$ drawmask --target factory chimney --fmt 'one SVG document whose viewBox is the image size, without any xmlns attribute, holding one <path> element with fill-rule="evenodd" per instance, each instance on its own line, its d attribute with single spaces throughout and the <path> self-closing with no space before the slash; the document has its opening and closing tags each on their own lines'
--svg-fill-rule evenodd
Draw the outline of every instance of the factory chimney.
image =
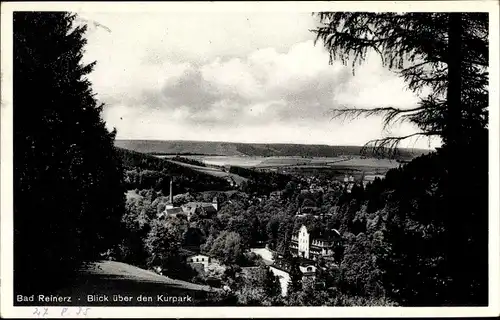
<svg viewBox="0 0 500 320">
<path fill-rule="evenodd" d="M 170 189 L 169 200 L 170 204 L 173 204 L 173 177 L 171 177 L 170 182 Z"/>
</svg>

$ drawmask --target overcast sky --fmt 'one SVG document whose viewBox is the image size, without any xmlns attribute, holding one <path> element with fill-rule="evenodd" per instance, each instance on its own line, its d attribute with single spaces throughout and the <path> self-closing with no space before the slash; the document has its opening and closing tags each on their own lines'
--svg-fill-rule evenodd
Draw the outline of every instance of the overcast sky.
<svg viewBox="0 0 500 320">
<path fill-rule="evenodd" d="M 368 141 L 389 134 L 382 131 L 380 118 L 361 119 L 349 122 L 331 120 L 329 109 L 342 106 L 365 107 L 383 106 L 414 107 L 418 99 L 396 75 L 382 67 L 378 57 L 373 56 L 353 74 L 351 67 L 336 63 L 330 66 L 328 56 L 320 41 L 314 46 L 314 34 L 308 31 L 315 26 L 316 18 L 307 13 L 170 13 L 80 13 L 80 17 L 90 21 L 85 61 L 98 61 L 94 72 L 89 76 L 98 98 L 106 104 L 103 116 L 109 128 L 117 127 L 119 139 L 149 139 L 303 143 L 361 145 Z M 391 135 L 412 133 L 416 129 L 408 125 L 392 127 Z M 409 147 L 429 148 L 429 140 L 409 141 Z M 105 27 L 95 26 L 94 21 Z"/>
</svg>

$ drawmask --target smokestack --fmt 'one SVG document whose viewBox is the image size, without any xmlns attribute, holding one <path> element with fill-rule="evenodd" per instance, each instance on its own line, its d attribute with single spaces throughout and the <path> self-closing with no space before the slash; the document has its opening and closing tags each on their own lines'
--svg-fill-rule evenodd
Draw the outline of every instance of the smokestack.
<svg viewBox="0 0 500 320">
<path fill-rule="evenodd" d="M 169 199 L 171 204 L 173 204 L 173 176 L 170 180 L 170 190 Z"/>
</svg>

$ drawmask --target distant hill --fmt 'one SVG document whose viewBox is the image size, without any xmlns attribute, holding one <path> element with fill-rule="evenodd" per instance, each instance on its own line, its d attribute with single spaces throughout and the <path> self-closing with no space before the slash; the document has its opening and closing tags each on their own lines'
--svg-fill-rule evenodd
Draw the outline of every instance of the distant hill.
<svg viewBox="0 0 500 320">
<path fill-rule="evenodd" d="M 158 154 L 207 155 L 232 156 L 292 156 L 315 157 L 331 157 L 355 155 L 361 155 L 362 146 L 341 146 L 319 145 L 293 144 L 276 144 L 222 142 L 204 141 L 180 141 L 158 140 L 116 140 L 114 144 L 118 147 L 144 153 Z M 430 150 L 420 149 L 400 149 L 400 159 L 410 159 L 419 155 L 428 153 Z M 370 157 L 370 154 L 365 155 Z"/>
</svg>

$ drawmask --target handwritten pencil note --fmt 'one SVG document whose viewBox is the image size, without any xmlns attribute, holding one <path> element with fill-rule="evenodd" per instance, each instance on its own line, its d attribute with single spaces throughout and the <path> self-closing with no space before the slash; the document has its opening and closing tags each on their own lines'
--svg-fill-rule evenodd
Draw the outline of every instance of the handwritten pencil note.
<svg viewBox="0 0 500 320">
<path fill-rule="evenodd" d="M 35 307 L 32 314 L 36 317 L 42 318 L 55 317 L 86 317 L 90 316 L 89 311 L 92 309 L 89 307 L 65 307 L 57 308 L 39 307 Z"/>
</svg>

